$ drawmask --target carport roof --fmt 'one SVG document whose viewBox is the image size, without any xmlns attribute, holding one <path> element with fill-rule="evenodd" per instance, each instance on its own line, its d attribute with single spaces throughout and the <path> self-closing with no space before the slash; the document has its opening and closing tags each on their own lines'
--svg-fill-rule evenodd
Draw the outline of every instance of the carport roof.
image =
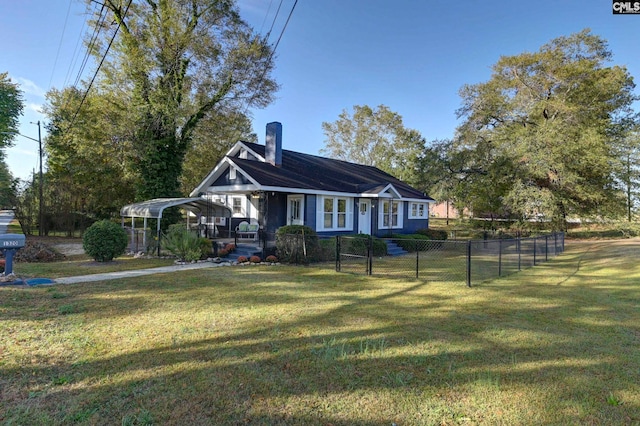
<svg viewBox="0 0 640 426">
<path fill-rule="evenodd" d="M 193 198 L 159 198 L 132 204 L 122 207 L 120 213 L 122 217 L 161 218 L 164 210 L 170 207 L 178 206 L 196 214 L 203 214 L 218 217 L 231 217 L 232 213 L 229 208 L 221 204 L 215 203 L 200 197 Z"/>
</svg>

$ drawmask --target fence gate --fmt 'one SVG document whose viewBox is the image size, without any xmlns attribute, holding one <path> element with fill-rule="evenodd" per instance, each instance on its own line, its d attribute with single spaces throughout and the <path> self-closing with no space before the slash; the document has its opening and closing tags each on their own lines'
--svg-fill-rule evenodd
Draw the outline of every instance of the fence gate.
<svg viewBox="0 0 640 426">
<path fill-rule="evenodd" d="M 336 236 L 336 271 L 341 272 L 359 273 L 360 274 L 371 275 L 372 269 L 372 259 L 371 252 L 372 238 L 368 236 L 358 237 L 360 236 Z"/>
</svg>

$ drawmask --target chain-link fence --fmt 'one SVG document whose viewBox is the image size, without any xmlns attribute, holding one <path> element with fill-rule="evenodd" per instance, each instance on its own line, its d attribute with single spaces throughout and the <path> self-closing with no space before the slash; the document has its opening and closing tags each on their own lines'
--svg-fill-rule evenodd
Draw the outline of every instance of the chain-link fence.
<svg viewBox="0 0 640 426">
<path fill-rule="evenodd" d="M 335 237 L 336 270 L 341 272 L 423 279 L 430 281 L 451 282 L 464 282 L 470 287 L 472 283 L 510 274 L 545 261 L 564 251 L 564 233 L 559 233 L 538 237 L 503 240 L 438 241 L 408 238 L 384 239 L 356 236 L 345 236 Z"/>
</svg>

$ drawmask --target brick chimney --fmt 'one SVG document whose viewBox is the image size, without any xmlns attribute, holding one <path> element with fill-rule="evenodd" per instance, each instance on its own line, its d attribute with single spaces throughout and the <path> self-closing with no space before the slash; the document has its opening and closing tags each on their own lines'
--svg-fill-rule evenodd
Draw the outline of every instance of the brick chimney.
<svg viewBox="0 0 640 426">
<path fill-rule="evenodd" d="M 282 124 L 278 122 L 272 122 L 267 124 L 266 129 L 265 152 L 266 161 L 274 166 L 279 167 L 282 165 Z"/>
</svg>

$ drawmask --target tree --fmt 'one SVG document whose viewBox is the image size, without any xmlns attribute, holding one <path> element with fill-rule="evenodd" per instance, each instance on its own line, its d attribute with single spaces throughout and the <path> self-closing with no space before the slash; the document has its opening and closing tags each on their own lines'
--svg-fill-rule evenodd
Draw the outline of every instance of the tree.
<svg viewBox="0 0 640 426">
<path fill-rule="evenodd" d="M 273 68 L 272 51 L 265 39 L 253 33 L 252 29 L 241 19 L 233 1 L 225 0 L 105 0 L 104 5 L 109 14 L 105 20 L 98 19 L 92 22 L 95 28 L 113 22 L 117 24 L 119 34 L 112 46 L 104 66 L 104 76 L 98 84 L 104 89 L 127 94 L 130 98 L 129 113 L 134 123 L 132 142 L 132 161 L 139 174 L 137 186 L 137 199 L 179 195 L 179 182 L 185 157 L 199 124 L 206 118 L 216 114 L 227 113 L 251 106 L 263 107 L 270 103 L 277 85 L 269 76 Z M 100 57 L 104 51 L 105 38 L 102 49 L 95 49 Z"/>
<path fill-rule="evenodd" d="M 248 117 L 241 113 L 229 113 L 227 114 L 212 114 L 202 121 L 194 133 L 193 138 L 185 156 L 183 171 L 180 180 L 182 193 L 188 194 L 203 180 L 212 169 L 224 156 L 231 147 L 239 140 L 257 143 L 257 136 L 252 129 L 251 122 Z"/>
<path fill-rule="evenodd" d="M 19 119 L 23 112 L 24 106 L 24 100 L 23 95 L 17 84 L 12 82 L 7 73 L 0 73 L 0 150 L 3 150 L 12 145 L 11 143 L 18 131 Z"/>
<path fill-rule="evenodd" d="M 333 158 L 376 167 L 394 176 L 411 184 L 418 183 L 416 176 L 420 169 L 421 159 L 425 143 L 424 138 L 415 130 L 405 128 L 401 116 L 390 110 L 387 106 L 381 105 L 374 109 L 368 106 L 361 106 L 355 105 L 353 115 L 344 109 L 335 123 L 322 122 L 322 126 L 326 137 L 325 146 L 320 152 Z"/>
<path fill-rule="evenodd" d="M 499 197 L 505 211 L 526 219 L 542 215 L 561 225 L 568 215 L 584 216 L 601 214 L 604 206 L 611 206 L 618 202 L 613 172 L 615 156 L 611 139 L 631 113 L 633 79 L 624 67 L 606 65 L 612 57 L 605 41 L 588 30 L 555 39 L 536 52 L 503 57 L 494 65 L 491 79 L 484 83 L 464 86 L 461 90 L 462 104 L 457 115 L 465 120 L 457 130 L 455 151 L 468 153 L 469 165 L 462 170 L 461 180 L 468 180 L 478 184 L 467 186 L 467 198 L 475 212 L 477 204 L 489 207 L 494 203 L 486 203 L 487 196 Z"/>
<path fill-rule="evenodd" d="M 616 145 L 618 162 L 616 164 L 616 177 L 620 184 L 625 200 L 625 210 L 627 221 L 631 222 L 634 215 L 637 211 L 636 207 L 638 202 L 640 183 L 640 132 L 636 129 L 625 134 Z"/>
<path fill-rule="evenodd" d="M 7 73 L 0 73 L 0 206 L 9 206 L 14 195 L 17 183 L 11 174 L 5 158 L 5 154 L 4 150 L 12 145 L 12 142 L 18 132 L 19 123 L 18 119 L 22 115 L 24 107 L 24 100 L 23 95 L 17 84 L 12 82 Z"/>
<path fill-rule="evenodd" d="M 48 162 L 47 181 L 47 210 L 65 230 L 74 230 L 73 224 L 77 219 L 78 214 L 91 216 L 99 219 L 108 218 L 116 214 L 122 206 L 134 199 L 134 185 L 136 174 L 127 158 L 131 155 L 132 125 L 129 118 L 126 100 L 117 92 L 112 93 L 95 90 L 88 93 L 80 109 L 79 106 L 84 94 L 73 88 L 67 88 L 61 91 L 53 89 L 47 94 L 47 103 L 43 109 L 49 120 L 47 127 L 49 134 L 46 145 Z"/>
</svg>

